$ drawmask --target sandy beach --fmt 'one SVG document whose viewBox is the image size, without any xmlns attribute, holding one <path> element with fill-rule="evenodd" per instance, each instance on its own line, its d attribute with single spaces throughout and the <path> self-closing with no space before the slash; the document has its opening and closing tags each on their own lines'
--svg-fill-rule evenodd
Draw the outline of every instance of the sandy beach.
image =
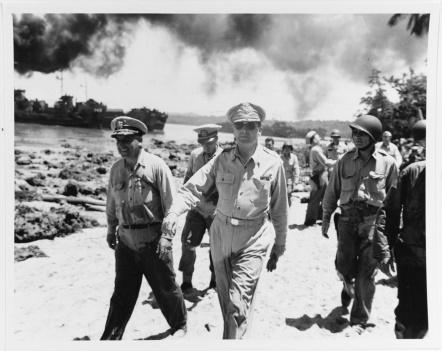
<svg viewBox="0 0 442 351">
<path fill-rule="evenodd" d="M 98 211 L 86 211 L 78 206 L 80 213 L 97 220 L 98 226 L 81 229 L 67 236 L 15 244 L 15 250 L 35 245 L 44 253 L 43 257 L 33 257 L 14 263 L 14 341 L 70 341 L 75 339 L 98 340 L 102 333 L 113 288 L 114 274 L 114 252 L 106 244 L 105 213 Z M 345 338 L 348 330 L 348 310 L 340 306 L 340 293 L 342 285 L 337 276 L 334 267 L 334 257 L 336 250 L 336 234 L 331 227 L 329 240 L 321 237 L 319 225 L 305 228 L 303 224 L 307 204 L 300 202 L 308 193 L 293 193 L 293 202 L 290 212 L 286 254 L 279 260 L 277 270 L 271 273 L 264 270 L 260 280 L 256 297 L 253 323 L 250 335 L 251 339 L 268 340 L 288 339 L 299 340 L 334 339 Z M 220 339 L 222 335 L 222 317 L 215 289 L 207 290 L 210 279 L 208 252 L 208 234 L 197 252 L 196 268 L 193 281 L 196 291 L 185 298 L 188 311 L 188 333 L 186 338 L 190 340 Z M 126 328 L 124 340 L 161 339 L 167 336 L 168 325 L 156 306 L 149 286 L 144 280 L 133 315 Z M 375 325 L 359 337 L 380 340 L 393 340 L 394 310 L 397 302 L 396 287 L 380 272 L 376 278 L 377 283 L 371 321 Z M 23 184 L 22 177 L 31 177 L 46 167 L 48 158 L 60 161 L 60 155 L 66 154 L 79 166 L 86 155 L 81 150 L 76 150 L 77 157 L 73 157 L 66 147 L 53 150 L 49 153 L 35 147 L 31 149 L 21 148 L 16 154 L 16 160 L 34 152 L 32 167 L 16 165 L 16 192 Z M 30 187 L 40 193 L 62 193 L 68 179 L 60 179 L 56 175 L 61 170 L 55 166 L 54 177 L 46 176 L 43 185 Z M 181 284 L 181 274 L 177 269 L 181 253 L 180 232 L 185 220 L 183 215 L 174 242 L 174 264 L 177 274 L 177 282 Z M 173 167 L 178 185 L 182 182 L 180 175 L 186 163 L 185 153 L 180 155 Z M 106 173 L 92 180 L 85 180 L 93 190 L 101 187 L 106 181 Z M 36 201 L 38 207 L 63 206 L 61 204 Z M 171 152 L 161 144 L 154 152 L 166 155 Z M 105 199 L 104 195 L 99 192 L 95 199 Z M 102 167 L 107 167 L 112 161 L 111 157 Z M 24 202 L 32 207 L 32 201 Z"/>
</svg>

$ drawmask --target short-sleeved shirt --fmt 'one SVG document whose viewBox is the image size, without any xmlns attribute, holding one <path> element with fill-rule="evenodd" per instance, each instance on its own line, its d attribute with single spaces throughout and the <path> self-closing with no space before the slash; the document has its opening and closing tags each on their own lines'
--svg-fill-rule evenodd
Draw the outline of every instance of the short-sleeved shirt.
<svg viewBox="0 0 442 351">
<path fill-rule="evenodd" d="M 323 213 L 325 220 L 329 219 L 334 210 L 336 209 L 338 199 L 341 206 L 354 201 L 363 201 L 370 205 L 380 207 L 386 196 L 386 194 L 391 187 L 396 187 L 398 175 L 398 168 L 394 160 L 386 152 L 381 149 L 376 149 L 365 163 L 358 153 L 360 152 L 356 149 L 348 152 L 340 159 L 339 159 L 334 167 L 332 174 L 323 199 Z"/>
<path fill-rule="evenodd" d="M 226 149 L 220 154 L 205 165 L 189 179 L 183 187 L 179 189 L 177 200 L 170 211 L 179 214 L 197 205 L 201 198 L 203 193 L 210 191 L 210 187 L 217 187 L 219 198 L 216 211 L 227 217 L 252 220 L 266 218 L 270 214 L 276 234 L 276 243 L 285 244 L 287 232 L 287 221 L 288 207 L 285 175 L 281 159 L 276 153 L 258 145 L 255 152 L 247 162 L 242 161 L 236 147 Z"/>
<path fill-rule="evenodd" d="M 173 177 L 169 168 L 162 159 L 141 149 L 133 172 L 128 168 L 124 159 L 119 160 L 111 167 L 107 198 L 107 210 L 108 234 L 115 234 L 117 227 L 120 240 L 136 251 L 158 236 L 158 232 L 150 231 L 146 228 L 134 229 L 125 229 L 124 226 L 130 225 L 161 224 L 165 215 L 167 215 L 171 206 L 175 192 Z"/>
<path fill-rule="evenodd" d="M 213 155 L 205 153 L 203 148 L 199 147 L 191 152 L 186 173 L 185 172 L 184 183 L 185 183 L 203 166 L 209 161 L 216 156 L 221 153 L 223 149 L 218 145 L 217 146 L 216 150 Z M 216 202 L 213 201 L 213 194 L 206 194 L 202 198 L 198 205 L 196 206 L 195 210 L 205 217 L 213 216 L 216 208 Z"/>
<path fill-rule="evenodd" d="M 332 160 L 337 160 L 344 154 L 348 151 L 348 147 L 344 144 L 342 143 L 338 143 L 340 144 L 336 145 L 332 142 L 327 146 L 326 153 L 326 157 Z"/>
<path fill-rule="evenodd" d="M 298 181 L 300 173 L 299 164 L 298 159 L 296 155 L 290 152 L 290 156 L 288 158 L 283 155 L 285 154 L 281 154 L 281 158 L 285 172 L 286 180 L 288 182 L 295 183 Z"/>
<path fill-rule="evenodd" d="M 385 152 L 394 158 L 397 163 L 397 166 L 400 167 L 403 161 L 402 155 L 401 154 L 398 148 L 395 144 L 390 142 L 387 147 L 383 142 L 379 142 L 377 143 L 376 144 L 376 148 L 384 150 Z"/>
<path fill-rule="evenodd" d="M 311 148 L 310 153 L 310 158 L 309 162 L 312 173 L 321 173 L 325 171 L 326 169 L 334 164 L 335 163 L 330 161 L 333 161 L 328 159 L 327 158 L 324 153 L 322 148 L 320 145 L 316 145 Z"/>
</svg>

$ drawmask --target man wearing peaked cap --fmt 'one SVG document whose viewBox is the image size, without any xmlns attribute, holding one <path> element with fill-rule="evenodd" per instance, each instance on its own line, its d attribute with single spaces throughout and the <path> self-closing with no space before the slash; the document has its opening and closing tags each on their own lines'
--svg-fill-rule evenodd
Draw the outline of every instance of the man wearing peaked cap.
<svg viewBox="0 0 442 351">
<path fill-rule="evenodd" d="M 244 122 L 260 122 L 264 121 L 266 115 L 264 110 L 260 106 L 250 103 L 241 103 L 229 109 L 227 113 L 227 117 L 231 123 Z"/>
<path fill-rule="evenodd" d="M 141 121 L 137 119 L 131 117 L 125 116 L 121 116 L 114 118 L 111 122 L 111 128 L 112 132 L 111 137 L 115 138 L 119 136 L 143 135 L 147 133 L 147 126 Z"/>
<path fill-rule="evenodd" d="M 202 144 L 202 145 L 210 143 L 218 139 L 218 131 L 222 128 L 220 125 L 214 124 L 204 124 L 194 129 L 194 130 L 198 135 L 198 140 L 197 138 L 198 143 Z"/>
<path fill-rule="evenodd" d="M 260 107 L 250 103 L 242 103 L 231 108 L 227 113 L 227 117 L 233 124 L 233 133 L 237 144 L 233 147 L 224 149 L 222 153 L 211 160 L 194 174 L 178 192 L 177 200 L 163 224 L 163 229 L 166 233 L 175 231 L 178 216 L 197 206 L 201 202 L 204 193 L 210 192 L 215 187 L 219 195 L 214 219 L 210 229 L 210 244 L 215 274 L 217 291 L 224 322 L 223 339 L 242 339 L 250 328 L 254 296 L 269 246 L 273 243 L 270 259 L 267 264 L 268 271 L 275 270 L 277 259 L 284 253 L 287 231 L 287 221 L 288 207 L 285 174 L 282 161 L 276 153 L 260 145 L 257 140 L 261 132 L 261 122 L 265 117 L 265 111 Z"/>
<path fill-rule="evenodd" d="M 115 251 L 116 278 L 104 331 L 101 340 L 117 340 L 121 339 L 137 300 L 143 275 L 145 276 L 170 327 L 170 333 L 180 336 L 186 334 L 187 314 L 182 293 L 175 281 L 175 275 L 172 258 L 172 236 L 161 233 L 161 227 L 164 216 L 168 214 L 175 194 L 174 181 L 170 170 L 162 159 L 142 149 L 142 135 L 147 132 L 146 125 L 137 119 L 121 116 L 111 121 L 112 137 L 115 138 L 118 151 L 122 157 L 111 167 L 107 195 L 106 211 L 107 215 L 107 242 L 109 247 Z"/>
<path fill-rule="evenodd" d="M 210 227 L 214 218 L 218 195 L 215 186 L 210 192 L 203 194 L 201 201 L 196 207 L 188 212 L 181 237 L 182 247 L 182 255 L 179 264 L 179 270 L 183 272 L 183 281 L 181 287 L 183 293 L 191 292 L 193 288 L 192 279 L 196 257 L 196 248 L 200 245 L 205 233 Z M 190 158 L 184 180 L 184 184 L 202 167 L 213 158 L 220 154 L 222 150 L 218 143 L 218 131 L 222 127 L 216 124 L 206 124 L 193 129 L 198 134 L 197 139 L 201 146 L 191 152 Z M 214 288 L 216 285 L 212 259 L 209 251 L 211 278 L 208 288 Z"/>
</svg>

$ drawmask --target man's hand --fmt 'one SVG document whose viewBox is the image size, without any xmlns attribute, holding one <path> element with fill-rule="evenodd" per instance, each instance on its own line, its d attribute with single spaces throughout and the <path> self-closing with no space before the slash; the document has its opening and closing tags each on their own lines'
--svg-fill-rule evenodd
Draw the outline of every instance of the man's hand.
<svg viewBox="0 0 442 351">
<path fill-rule="evenodd" d="M 285 251 L 285 244 L 277 244 L 275 243 L 272 248 L 271 253 L 272 254 L 270 255 L 275 254 L 277 258 L 278 258 L 283 255 L 283 254 Z"/>
<path fill-rule="evenodd" d="M 386 258 L 379 262 L 378 269 L 390 278 L 392 278 L 394 273 L 395 273 L 394 260 L 391 258 Z"/>
<path fill-rule="evenodd" d="M 117 240 L 116 236 L 117 235 L 108 233 L 106 239 L 109 247 L 114 250 L 116 246 Z"/>
<path fill-rule="evenodd" d="M 167 234 L 173 237 L 176 231 L 177 222 L 178 218 L 177 214 L 173 213 L 169 213 L 164 219 L 163 221 L 162 228 L 162 232 Z"/>
<path fill-rule="evenodd" d="M 323 221 L 322 224 L 322 236 L 328 239 L 329 238 L 328 233 L 329 228 L 330 224 L 329 222 L 325 221 Z"/>
<path fill-rule="evenodd" d="M 277 264 L 278 258 L 275 253 L 272 253 L 268 261 L 266 266 L 267 270 L 267 271 L 271 272 L 277 268 Z"/>
<path fill-rule="evenodd" d="M 169 260 L 169 255 L 172 250 L 172 240 L 164 237 L 161 237 L 158 243 L 157 249 L 156 252 L 159 256 L 160 259 L 166 262 Z"/>
</svg>

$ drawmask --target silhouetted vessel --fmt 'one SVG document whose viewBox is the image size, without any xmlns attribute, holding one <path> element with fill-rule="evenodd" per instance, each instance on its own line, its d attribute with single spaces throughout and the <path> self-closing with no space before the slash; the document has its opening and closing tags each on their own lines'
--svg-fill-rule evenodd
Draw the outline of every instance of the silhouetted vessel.
<svg viewBox="0 0 442 351">
<path fill-rule="evenodd" d="M 14 92 L 14 113 L 15 121 L 19 122 L 80 127 L 91 128 L 110 128 L 110 122 L 114 117 L 125 114 L 122 109 L 107 109 L 107 106 L 92 99 L 82 102 L 73 103 L 73 97 L 68 95 L 63 95 L 51 108 L 44 100 L 28 100 L 24 94 L 26 90 L 16 89 Z M 162 131 L 167 120 L 168 115 L 155 109 L 152 110 L 144 107 L 142 108 L 133 109 L 126 114 L 127 115 L 140 120 L 145 123 L 149 131 Z"/>
</svg>

